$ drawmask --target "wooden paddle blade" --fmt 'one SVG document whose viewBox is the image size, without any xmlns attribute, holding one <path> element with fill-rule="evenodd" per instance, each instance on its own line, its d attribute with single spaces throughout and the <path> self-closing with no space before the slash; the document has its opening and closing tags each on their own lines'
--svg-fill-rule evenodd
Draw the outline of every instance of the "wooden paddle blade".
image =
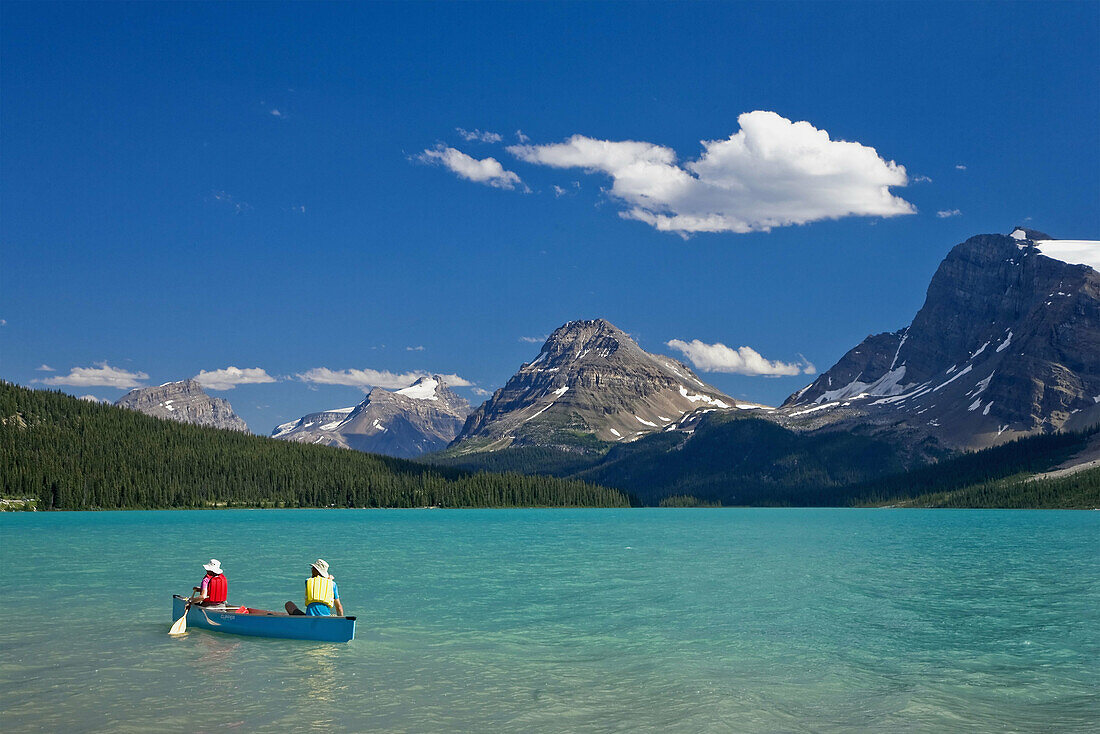
<svg viewBox="0 0 1100 734">
<path fill-rule="evenodd" d="M 170 635 L 178 635 L 186 632 L 186 611 L 172 626 L 169 632 Z"/>
<path fill-rule="evenodd" d="M 189 601 L 185 606 L 183 615 L 174 623 L 169 632 L 170 635 L 176 635 L 186 633 L 186 618 L 191 605 Z"/>
</svg>

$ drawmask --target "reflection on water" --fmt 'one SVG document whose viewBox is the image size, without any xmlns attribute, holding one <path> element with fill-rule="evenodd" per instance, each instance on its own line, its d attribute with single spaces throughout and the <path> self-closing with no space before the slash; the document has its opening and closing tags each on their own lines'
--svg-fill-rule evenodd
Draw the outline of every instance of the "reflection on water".
<svg viewBox="0 0 1100 734">
<path fill-rule="evenodd" d="M 195 634 L 201 656 L 188 662 L 193 667 L 199 669 L 202 674 L 210 676 L 230 676 L 234 670 L 232 665 L 236 652 L 243 642 L 238 637 L 214 634 L 199 630 Z M 187 635 L 193 634 L 189 629 Z"/>
<path fill-rule="evenodd" d="M 320 727 L 331 726 L 334 722 L 331 713 L 342 689 L 337 673 L 337 665 L 338 651 L 331 645 L 326 646 L 312 645 L 302 651 L 301 655 L 296 656 L 297 678 L 305 683 L 305 700 L 322 704 L 314 711 L 312 725 Z"/>
<path fill-rule="evenodd" d="M 379 731 L 458 732 L 963 731 L 1092 731 L 1100 717 L 1100 554 L 1100 513 L 792 510 L 614 510 L 606 511 L 363 511 L 60 513 L 0 518 L 2 545 L 20 549 L 20 564 L 0 553 L 8 588 L 24 590 L 0 604 L 0 727 L 5 731 Z M 232 636 L 198 628 L 171 639 L 171 594 L 192 576 L 195 559 L 219 557 L 230 571 L 234 599 L 259 608 L 280 609 L 305 557 L 325 557 L 341 568 L 341 593 L 361 620 L 355 642 L 338 644 Z M 144 565 L 125 610 L 117 606 L 117 573 L 97 559 L 109 557 L 121 536 Z M 230 546 L 201 539 L 213 517 Z M 285 540 L 311 527 L 312 545 L 287 549 Z"/>
</svg>

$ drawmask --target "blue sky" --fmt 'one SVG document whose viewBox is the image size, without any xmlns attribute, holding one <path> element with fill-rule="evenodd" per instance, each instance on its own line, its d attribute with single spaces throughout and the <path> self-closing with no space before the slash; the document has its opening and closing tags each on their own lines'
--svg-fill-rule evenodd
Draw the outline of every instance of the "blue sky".
<svg viewBox="0 0 1100 734">
<path fill-rule="evenodd" d="M 303 413 L 358 402 L 363 381 L 395 384 L 422 370 L 457 375 L 474 404 L 538 352 L 537 340 L 570 319 L 605 317 L 634 335 L 644 348 L 688 359 L 668 341 L 751 348 L 764 362 L 741 350 L 725 368 L 800 374 L 700 373 L 732 395 L 776 404 L 867 335 L 904 326 L 921 305 L 929 279 L 948 249 L 974 233 L 1005 232 L 1023 222 L 1059 237 L 1100 239 L 1100 3 L 533 4 L 153 5 L 3 4 L 0 217 L 0 377 L 117 400 L 127 382 L 151 384 L 207 373 L 246 421 L 259 434 Z M 823 186 L 803 174 L 808 139 L 835 172 Z M 685 230 L 705 213 L 725 231 Z"/>
</svg>

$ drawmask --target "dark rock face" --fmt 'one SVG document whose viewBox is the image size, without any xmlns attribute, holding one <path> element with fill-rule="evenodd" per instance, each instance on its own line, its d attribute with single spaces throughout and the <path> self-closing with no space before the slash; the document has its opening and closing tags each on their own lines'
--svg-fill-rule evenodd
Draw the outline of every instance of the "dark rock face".
<svg viewBox="0 0 1100 734">
<path fill-rule="evenodd" d="M 234 413 L 228 400 L 209 396 L 195 380 L 189 379 L 153 387 L 137 388 L 128 393 L 116 402 L 118 406 L 141 412 L 150 416 L 211 427 L 247 432 L 248 428 L 245 422 Z"/>
<path fill-rule="evenodd" d="M 955 247 L 941 264 L 928 287 L 926 302 L 907 329 L 868 337 L 810 385 L 786 400 L 783 413 L 787 418 L 889 421 L 901 420 L 953 446 L 979 448 L 1031 433 L 1083 425 L 1100 419 L 1100 274 L 1089 266 L 1068 263 L 1042 254 L 1046 234 L 1019 228 L 1010 235 L 978 235 Z"/>
<path fill-rule="evenodd" d="M 681 420 L 685 414 L 702 409 L 733 409 L 736 401 L 700 380 L 688 367 L 673 358 L 646 353 L 627 334 L 603 319 L 569 322 L 550 335 L 536 359 L 523 365 L 506 384 L 470 416 L 452 449 L 495 449 L 510 445 L 540 445 L 582 450 L 593 442 L 628 442 L 642 435 L 669 428 Z M 741 403 L 746 410 L 760 406 Z"/>
<path fill-rule="evenodd" d="M 419 378 L 412 386 L 395 391 L 374 388 L 364 401 L 357 406 L 315 413 L 277 427 L 271 434 L 277 439 L 334 446 L 404 458 L 411 458 L 444 448 L 456 437 L 470 411 L 468 402 L 450 390 L 440 376 Z"/>
</svg>

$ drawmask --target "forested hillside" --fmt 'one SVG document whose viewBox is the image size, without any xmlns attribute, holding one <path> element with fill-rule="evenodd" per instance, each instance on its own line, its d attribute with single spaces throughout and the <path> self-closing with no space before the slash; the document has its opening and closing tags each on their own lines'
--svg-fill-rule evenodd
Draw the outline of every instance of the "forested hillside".
<svg viewBox="0 0 1100 734">
<path fill-rule="evenodd" d="M 940 460 L 935 463 L 924 463 L 889 440 L 840 430 L 799 433 L 765 420 L 733 414 L 714 413 L 701 420 L 694 433 L 664 432 L 615 446 L 602 456 L 589 456 L 537 447 L 523 447 L 463 456 L 441 455 L 426 458 L 468 469 L 488 467 L 577 478 L 630 492 L 643 504 L 766 506 L 841 506 L 896 503 L 909 501 L 952 506 L 1043 507 L 1100 507 L 1100 488 L 1096 474 L 1064 482 L 1021 483 L 1030 475 L 1050 469 L 1082 449 L 1094 431 L 1031 436 L 983 451 L 937 456 L 933 446 L 925 454 Z"/>
<path fill-rule="evenodd" d="M 630 503 L 622 493 L 578 481 L 532 476 L 489 474 L 426 466 L 406 461 L 340 449 L 283 442 L 267 438 L 161 420 L 121 408 L 88 402 L 55 392 L 32 390 L 0 381 L 0 496 L 37 498 L 38 509 L 193 508 L 224 506 L 249 507 L 388 507 L 625 506 Z"/>
<path fill-rule="evenodd" d="M 1024 475 L 980 482 L 972 485 L 877 503 L 901 507 L 973 508 L 994 508 L 1017 509 L 1034 508 L 1057 509 L 1100 509 L 1100 468 L 1095 468 L 1056 478 L 1037 479 Z"/>
</svg>

